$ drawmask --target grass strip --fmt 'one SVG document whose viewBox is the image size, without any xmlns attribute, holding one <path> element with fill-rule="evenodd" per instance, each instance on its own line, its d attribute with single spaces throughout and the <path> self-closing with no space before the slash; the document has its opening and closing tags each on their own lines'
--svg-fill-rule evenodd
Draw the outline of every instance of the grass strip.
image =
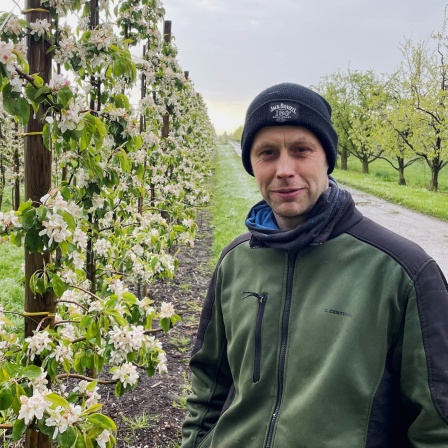
<svg viewBox="0 0 448 448">
<path fill-rule="evenodd" d="M 432 192 L 423 187 L 401 186 L 395 182 L 383 180 L 374 173 L 370 174 L 364 174 L 353 171 L 344 171 L 336 168 L 333 175 L 340 184 L 357 189 L 421 213 L 446 221 L 448 221 L 448 193 L 444 192 Z"/>
<path fill-rule="evenodd" d="M 247 231 L 244 222 L 250 207 L 262 199 L 261 198 L 255 179 L 247 174 L 242 165 L 241 159 L 230 145 L 221 144 L 217 146 L 217 150 L 213 191 L 214 198 L 211 212 L 214 235 L 212 264 L 215 265 L 223 248 L 239 235 Z"/>
</svg>

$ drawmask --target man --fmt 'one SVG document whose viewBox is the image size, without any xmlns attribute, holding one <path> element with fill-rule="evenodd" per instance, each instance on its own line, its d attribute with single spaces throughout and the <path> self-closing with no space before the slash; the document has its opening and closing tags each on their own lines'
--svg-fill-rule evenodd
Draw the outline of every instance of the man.
<svg viewBox="0 0 448 448">
<path fill-rule="evenodd" d="M 448 286 L 438 266 L 420 247 L 365 218 L 356 208 L 350 195 L 331 178 L 337 155 L 337 136 L 331 123 L 331 108 L 324 98 L 299 84 L 283 83 L 266 89 L 255 98 L 248 108 L 242 139 L 242 161 L 247 172 L 255 177 L 264 200 L 253 207 L 246 221 L 249 233 L 238 238 L 224 250 L 209 287 L 191 360 L 193 391 L 188 401 L 189 413 L 183 427 L 183 448 L 361 448 L 448 447 Z"/>
</svg>

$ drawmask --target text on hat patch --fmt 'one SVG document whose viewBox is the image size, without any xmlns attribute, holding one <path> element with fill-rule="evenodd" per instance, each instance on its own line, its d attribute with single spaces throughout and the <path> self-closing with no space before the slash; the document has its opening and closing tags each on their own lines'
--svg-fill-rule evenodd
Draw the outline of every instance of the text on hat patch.
<svg viewBox="0 0 448 448">
<path fill-rule="evenodd" d="M 297 104 L 291 103 L 281 102 L 269 103 L 269 118 L 277 122 L 283 122 L 298 118 L 298 111 Z"/>
</svg>

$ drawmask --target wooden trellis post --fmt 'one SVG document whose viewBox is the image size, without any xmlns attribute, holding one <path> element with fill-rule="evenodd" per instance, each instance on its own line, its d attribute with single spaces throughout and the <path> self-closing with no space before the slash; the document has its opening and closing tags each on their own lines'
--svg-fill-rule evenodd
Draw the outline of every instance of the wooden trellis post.
<svg viewBox="0 0 448 448">
<path fill-rule="evenodd" d="M 172 22 L 170 21 L 164 21 L 164 39 L 165 43 L 169 44 L 171 42 L 172 32 Z M 169 113 L 168 113 L 163 116 L 162 137 L 168 137 L 170 128 L 170 124 Z"/>
<path fill-rule="evenodd" d="M 90 290 L 95 293 L 96 290 L 96 272 L 95 255 L 93 247 L 94 242 L 92 236 L 89 236 L 87 244 L 87 256 L 86 265 L 87 277 L 90 282 Z M 90 109 L 92 114 L 96 114 L 100 109 L 100 81 L 91 76 L 90 83 L 94 91 L 90 93 Z M 99 0 L 91 0 L 90 5 L 90 29 L 95 30 L 99 25 Z M 97 227 L 98 224 L 95 219 L 94 214 L 89 213 L 88 218 L 92 229 Z"/>
<path fill-rule="evenodd" d="M 44 125 L 43 119 L 44 111 L 42 104 L 36 114 L 30 107 L 30 119 L 24 130 L 24 176 L 25 200 L 31 199 L 37 207 L 40 198 L 49 192 L 51 185 L 51 153 L 44 145 L 41 133 Z M 25 337 L 32 336 L 40 321 L 44 320 L 44 326 L 54 325 L 55 297 L 53 293 L 35 294 L 31 292 L 29 285 L 30 279 L 35 272 L 43 270 L 45 265 L 49 261 L 49 254 L 29 253 L 25 248 L 25 317 Z M 49 51 L 50 43 L 44 39 L 36 41 L 30 33 L 27 37 L 27 58 L 29 65 L 29 73 L 38 74 L 48 84 L 51 74 L 52 57 Z M 50 13 L 42 9 L 40 0 L 25 0 L 25 17 L 28 22 L 32 23 L 39 19 L 51 21 Z M 49 437 L 34 429 L 29 429 L 26 433 L 25 448 L 51 448 L 52 444 Z"/>
<path fill-rule="evenodd" d="M 13 170 L 15 177 L 14 185 L 13 190 L 13 209 L 18 210 L 20 203 L 20 165 L 19 142 L 19 126 L 17 122 L 15 124 L 14 148 L 13 161 Z"/>
</svg>

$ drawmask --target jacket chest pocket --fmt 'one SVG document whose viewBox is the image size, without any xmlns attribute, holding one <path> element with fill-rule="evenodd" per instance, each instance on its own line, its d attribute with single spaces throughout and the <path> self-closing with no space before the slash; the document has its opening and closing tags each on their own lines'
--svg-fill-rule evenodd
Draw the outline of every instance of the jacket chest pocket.
<svg viewBox="0 0 448 448">
<path fill-rule="evenodd" d="M 261 374 L 261 367 L 262 345 L 262 338 L 263 318 L 267 300 L 267 293 L 261 293 L 249 292 L 247 291 L 242 293 L 245 294 L 241 299 L 253 298 L 257 299 L 258 307 L 257 315 L 255 324 L 254 347 L 254 355 L 253 378 L 253 382 L 256 383 L 260 380 Z"/>
</svg>

